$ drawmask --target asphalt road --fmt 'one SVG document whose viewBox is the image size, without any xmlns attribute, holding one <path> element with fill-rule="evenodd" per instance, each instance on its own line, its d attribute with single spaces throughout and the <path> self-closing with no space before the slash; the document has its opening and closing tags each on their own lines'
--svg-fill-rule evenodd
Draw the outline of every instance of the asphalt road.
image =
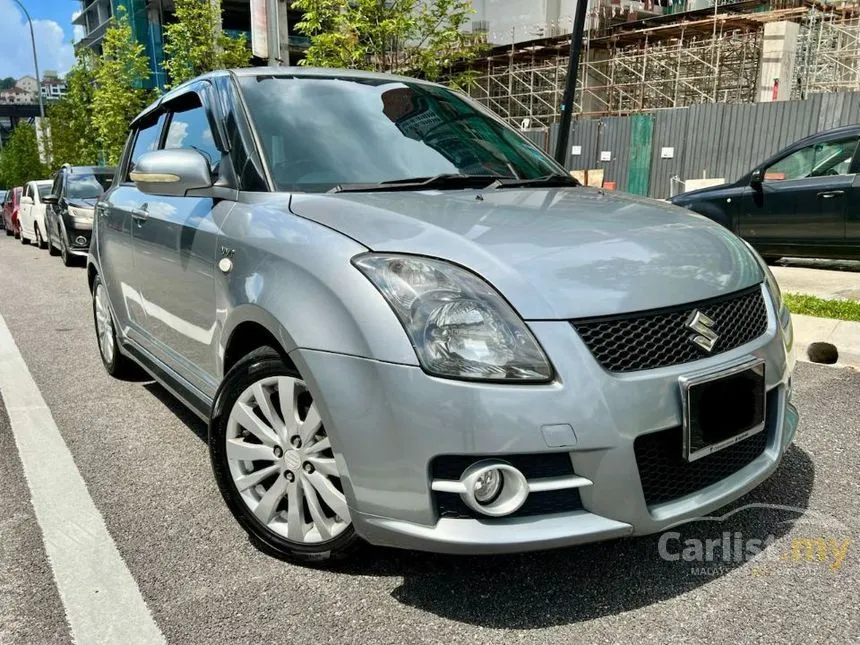
<svg viewBox="0 0 860 645">
<path fill-rule="evenodd" d="M 154 383 L 113 381 L 102 369 L 95 342 L 84 268 L 65 269 L 56 257 L 0 236 L 0 311 L 110 533 L 158 627 L 169 643 L 640 643 L 857 643 L 860 631 L 860 372 L 803 364 L 796 371 L 795 399 L 803 416 L 800 433 L 775 476 L 731 508 L 741 510 L 720 522 L 700 522 L 680 529 L 684 539 L 705 541 L 727 531 L 745 540 L 772 537 L 763 561 L 701 563 L 661 559 L 659 536 L 622 540 L 552 552 L 500 557 L 450 557 L 368 548 L 351 564 L 330 571 L 294 566 L 265 556 L 249 543 L 222 503 L 209 469 L 204 426 Z M 0 408 L 0 643 L 64 643 L 72 642 L 4 406 Z M 808 563 L 800 546 L 795 559 L 793 542 L 810 536 L 844 547 L 840 562 L 814 550 Z"/>
</svg>

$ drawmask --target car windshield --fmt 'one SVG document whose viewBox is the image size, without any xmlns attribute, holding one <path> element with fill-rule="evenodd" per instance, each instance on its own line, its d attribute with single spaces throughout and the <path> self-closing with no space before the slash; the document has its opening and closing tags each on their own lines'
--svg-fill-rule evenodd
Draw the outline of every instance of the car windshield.
<svg viewBox="0 0 860 645">
<path fill-rule="evenodd" d="M 42 198 L 51 194 L 52 186 L 51 182 L 46 184 L 41 185 L 37 185 L 39 197 Z"/>
<path fill-rule="evenodd" d="M 67 199 L 94 199 L 100 197 L 109 187 L 112 179 L 112 175 L 97 173 L 89 174 L 70 175 L 68 180 Z"/>
<path fill-rule="evenodd" d="M 276 186 L 281 191 L 323 192 L 339 186 L 368 185 L 465 175 L 504 179 L 539 179 L 567 173 L 533 145 L 475 105 L 447 89 L 431 85 L 390 80 L 319 77 L 260 76 L 241 79 L 242 90 Z M 468 186 L 460 181 L 451 187 Z"/>
</svg>

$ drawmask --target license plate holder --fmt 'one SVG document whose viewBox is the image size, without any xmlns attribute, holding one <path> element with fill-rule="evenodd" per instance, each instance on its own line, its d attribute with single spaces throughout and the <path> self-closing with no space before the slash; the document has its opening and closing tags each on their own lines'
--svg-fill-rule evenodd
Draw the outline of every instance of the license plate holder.
<svg viewBox="0 0 860 645">
<path fill-rule="evenodd" d="M 683 458 L 689 462 L 700 459 L 741 441 L 765 429 L 765 363 L 760 359 L 754 359 L 719 371 L 680 379 L 683 414 Z"/>
</svg>

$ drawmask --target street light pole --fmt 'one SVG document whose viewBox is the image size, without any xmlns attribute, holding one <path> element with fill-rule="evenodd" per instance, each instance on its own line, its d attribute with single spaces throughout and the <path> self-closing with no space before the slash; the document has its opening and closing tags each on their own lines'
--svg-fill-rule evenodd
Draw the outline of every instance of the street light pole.
<svg viewBox="0 0 860 645">
<path fill-rule="evenodd" d="M 577 0 L 577 6 L 571 39 L 569 61 L 565 88 L 561 110 L 561 121 L 555 148 L 554 158 L 561 164 L 565 165 L 567 154 L 572 116 L 574 109 L 574 100 L 584 29 L 588 0 Z"/>
<path fill-rule="evenodd" d="M 32 49 L 37 85 L 37 92 L 41 118 L 45 118 L 44 104 L 41 89 L 42 89 L 39 71 L 35 39 L 32 20 L 27 10 L 20 0 L 14 0 L 20 6 L 26 17 L 28 22 L 31 38 Z"/>
</svg>

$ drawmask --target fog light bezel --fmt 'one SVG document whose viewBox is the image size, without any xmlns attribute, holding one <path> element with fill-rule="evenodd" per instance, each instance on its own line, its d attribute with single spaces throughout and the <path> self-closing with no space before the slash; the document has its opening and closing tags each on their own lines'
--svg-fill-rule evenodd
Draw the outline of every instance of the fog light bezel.
<svg viewBox="0 0 860 645">
<path fill-rule="evenodd" d="M 478 513 L 492 517 L 501 517 L 515 513 L 525 502 L 529 494 L 529 485 L 523 473 L 509 463 L 496 460 L 483 460 L 470 465 L 461 476 L 460 481 L 464 489 L 460 494 L 462 501 L 472 510 Z M 502 477 L 501 490 L 490 502 L 482 503 L 478 501 L 475 495 L 475 485 L 480 477 L 489 470 L 498 470 Z"/>
</svg>

